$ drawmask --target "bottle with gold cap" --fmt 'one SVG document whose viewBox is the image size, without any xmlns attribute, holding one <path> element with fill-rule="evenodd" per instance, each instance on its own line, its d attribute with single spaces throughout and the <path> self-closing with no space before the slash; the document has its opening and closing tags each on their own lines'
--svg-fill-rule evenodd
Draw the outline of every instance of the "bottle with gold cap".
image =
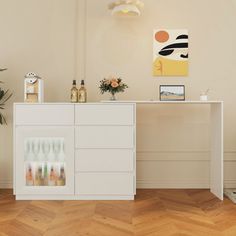
<svg viewBox="0 0 236 236">
<path fill-rule="evenodd" d="M 76 80 L 73 80 L 73 83 L 71 91 L 71 102 L 73 103 L 77 103 L 78 101 L 78 90 L 76 86 Z"/>
<path fill-rule="evenodd" d="M 81 80 L 81 86 L 78 92 L 78 102 L 81 103 L 86 103 L 87 101 L 87 92 L 85 86 L 84 80 Z"/>
</svg>

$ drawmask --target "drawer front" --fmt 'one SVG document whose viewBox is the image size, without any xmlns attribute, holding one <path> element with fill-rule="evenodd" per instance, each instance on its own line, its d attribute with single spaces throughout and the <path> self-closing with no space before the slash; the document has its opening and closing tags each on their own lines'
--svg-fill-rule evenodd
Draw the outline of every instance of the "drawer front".
<svg viewBox="0 0 236 236">
<path fill-rule="evenodd" d="M 75 164 L 76 162 L 76 167 L 75 167 L 77 172 L 84 171 L 104 172 L 123 171 L 133 171 L 134 167 L 134 152 L 131 148 L 131 150 L 127 149 L 112 149 L 114 150 L 109 149 L 105 150 L 106 149 L 78 149 L 76 152 L 76 157 Z"/>
<path fill-rule="evenodd" d="M 116 149 L 123 148 L 133 148 L 134 146 L 134 128 L 131 126 L 79 126 L 77 127 L 76 128 L 76 147 L 79 148 L 118 148 Z"/>
<path fill-rule="evenodd" d="M 104 104 L 98 105 L 100 104 L 96 105 L 76 105 L 75 108 L 75 123 L 78 125 L 133 125 L 134 123 L 134 105 L 130 104 L 125 105 L 113 104 Z"/>
<path fill-rule="evenodd" d="M 16 105 L 15 108 L 15 124 L 18 125 L 73 125 L 74 123 L 74 106 L 72 105 L 48 105 L 34 104 L 36 105 L 31 104 L 27 104 L 25 105 Z"/>
<path fill-rule="evenodd" d="M 133 195 L 134 193 L 134 178 L 132 174 L 126 173 L 80 173 L 76 175 L 76 184 L 75 190 L 76 194 L 87 195 Z"/>
</svg>

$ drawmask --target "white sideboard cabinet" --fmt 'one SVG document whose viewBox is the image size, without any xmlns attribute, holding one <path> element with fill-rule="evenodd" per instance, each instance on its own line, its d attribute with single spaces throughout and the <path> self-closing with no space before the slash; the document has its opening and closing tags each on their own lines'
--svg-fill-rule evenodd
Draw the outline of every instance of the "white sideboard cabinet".
<svg viewBox="0 0 236 236">
<path fill-rule="evenodd" d="M 26 104 L 18 103 L 14 105 L 14 193 L 17 200 L 77 200 L 133 200 L 136 192 L 136 107 L 135 103 L 116 103 L 112 104 L 100 103 L 74 104 Z"/>
</svg>

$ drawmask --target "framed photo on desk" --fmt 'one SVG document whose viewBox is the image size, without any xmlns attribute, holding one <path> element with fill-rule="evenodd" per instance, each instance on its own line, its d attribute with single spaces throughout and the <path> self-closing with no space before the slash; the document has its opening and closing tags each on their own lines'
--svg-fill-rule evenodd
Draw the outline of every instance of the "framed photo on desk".
<svg viewBox="0 0 236 236">
<path fill-rule="evenodd" d="M 160 101 L 185 101 L 185 86 L 183 85 L 160 85 Z"/>
</svg>

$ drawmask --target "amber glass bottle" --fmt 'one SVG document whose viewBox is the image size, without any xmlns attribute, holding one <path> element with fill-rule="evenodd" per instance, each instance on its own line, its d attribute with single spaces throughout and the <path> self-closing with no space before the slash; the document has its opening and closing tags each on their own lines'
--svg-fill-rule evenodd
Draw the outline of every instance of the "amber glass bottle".
<svg viewBox="0 0 236 236">
<path fill-rule="evenodd" d="M 77 103 L 78 101 L 78 90 L 76 86 L 76 80 L 73 80 L 73 83 L 71 91 L 71 102 L 73 103 Z"/>
<path fill-rule="evenodd" d="M 81 103 L 86 103 L 87 101 L 87 92 L 85 86 L 84 80 L 81 80 L 81 86 L 78 92 L 78 102 Z"/>
</svg>

